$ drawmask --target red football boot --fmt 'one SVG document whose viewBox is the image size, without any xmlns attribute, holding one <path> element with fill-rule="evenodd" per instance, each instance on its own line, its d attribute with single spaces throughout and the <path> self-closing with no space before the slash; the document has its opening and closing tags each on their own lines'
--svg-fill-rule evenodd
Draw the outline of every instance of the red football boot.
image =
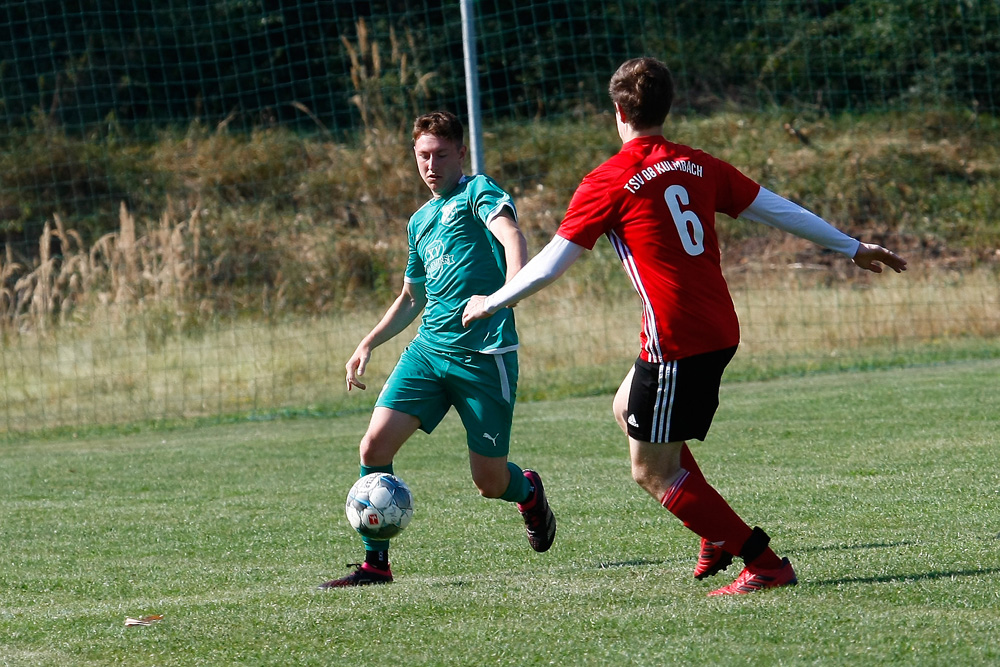
<svg viewBox="0 0 1000 667">
<path fill-rule="evenodd" d="M 755 568 L 751 565 L 747 565 L 734 582 L 720 589 L 710 592 L 709 596 L 746 594 L 766 589 L 793 585 L 797 584 L 797 579 L 794 571 L 788 559 L 783 557 L 781 567 L 776 569 L 767 569 Z"/>
</svg>

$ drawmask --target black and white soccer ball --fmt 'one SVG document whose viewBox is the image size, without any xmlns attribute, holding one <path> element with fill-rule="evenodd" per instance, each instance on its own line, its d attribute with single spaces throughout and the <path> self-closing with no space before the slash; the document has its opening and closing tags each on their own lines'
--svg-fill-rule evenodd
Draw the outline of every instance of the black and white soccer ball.
<svg viewBox="0 0 1000 667">
<path fill-rule="evenodd" d="M 413 514 L 413 499 L 411 491 L 405 482 L 392 474 L 381 472 L 375 472 L 358 479 L 351 488 L 346 501 L 346 513 L 351 526 L 361 535 L 376 539 L 389 539 L 399 534 L 411 521 Z"/>
</svg>

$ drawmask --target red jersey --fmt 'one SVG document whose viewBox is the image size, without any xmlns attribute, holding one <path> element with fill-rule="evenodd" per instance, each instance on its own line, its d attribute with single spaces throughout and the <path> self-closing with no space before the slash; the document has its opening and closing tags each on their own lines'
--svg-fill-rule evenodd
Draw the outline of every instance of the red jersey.
<svg viewBox="0 0 1000 667">
<path fill-rule="evenodd" d="M 602 233 L 608 236 L 642 302 L 641 358 L 651 362 L 669 361 L 735 346 L 739 341 L 739 325 L 732 298 L 721 270 L 720 251 L 715 226 L 716 211 L 735 218 L 756 199 L 760 186 L 731 165 L 704 152 L 668 141 L 662 136 L 639 137 L 624 144 L 621 151 L 589 174 L 576 190 L 557 234 L 570 241 L 591 250 Z"/>
</svg>

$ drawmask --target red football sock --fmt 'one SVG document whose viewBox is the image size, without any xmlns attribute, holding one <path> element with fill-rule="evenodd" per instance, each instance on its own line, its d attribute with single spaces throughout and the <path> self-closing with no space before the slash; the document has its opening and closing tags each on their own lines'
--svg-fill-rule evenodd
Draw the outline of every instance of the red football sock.
<svg viewBox="0 0 1000 667">
<path fill-rule="evenodd" d="M 743 547 L 754 532 L 735 512 L 726 501 L 705 479 L 686 444 L 684 443 L 681 454 L 682 474 L 661 498 L 661 504 L 683 522 L 685 526 L 703 538 L 720 545 L 731 554 L 742 556 Z M 765 547 L 756 558 L 751 558 L 754 565 L 767 569 L 773 569 L 781 566 L 781 561 L 769 547 Z"/>
<path fill-rule="evenodd" d="M 680 461 L 681 467 L 688 471 L 691 475 L 696 475 L 704 479 L 703 475 L 688 446 L 685 441 L 682 446 Z"/>
</svg>

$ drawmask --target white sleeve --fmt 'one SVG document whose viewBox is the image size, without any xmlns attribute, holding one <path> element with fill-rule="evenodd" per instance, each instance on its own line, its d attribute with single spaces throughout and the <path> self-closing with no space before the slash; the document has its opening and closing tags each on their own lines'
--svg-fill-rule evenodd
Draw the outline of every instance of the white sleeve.
<svg viewBox="0 0 1000 667">
<path fill-rule="evenodd" d="M 755 199 L 739 216 L 768 225 L 806 239 L 852 258 L 857 254 L 860 242 L 837 229 L 810 211 L 762 187 Z"/>
<path fill-rule="evenodd" d="M 508 216 L 516 222 L 517 222 L 517 214 L 511 202 L 507 201 L 502 201 L 499 206 L 488 214 L 486 223 L 486 227 L 492 232 L 492 227 L 497 217 L 498 217 L 506 211 Z"/>
<path fill-rule="evenodd" d="M 582 253 L 586 248 L 557 235 L 508 282 L 501 288 L 485 298 L 484 308 L 491 314 L 536 292 L 553 282 L 565 272 Z"/>
</svg>

